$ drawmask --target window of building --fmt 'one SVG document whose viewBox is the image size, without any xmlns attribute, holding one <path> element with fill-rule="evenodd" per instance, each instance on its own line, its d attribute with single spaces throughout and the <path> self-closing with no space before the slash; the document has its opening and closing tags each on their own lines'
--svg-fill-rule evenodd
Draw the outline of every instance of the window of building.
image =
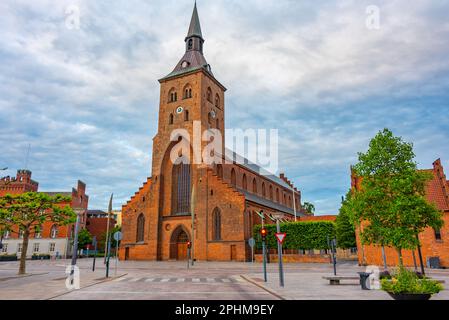
<svg viewBox="0 0 449 320">
<path fill-rule="evenodd" d="M 234 168 L 232 168 L 231 173 L 231 185 L 236 186 L 236 173 Z"/>
<path fill-rule="evenodd" d="M 177 94 L 174 88 L 172 88 L 169 92 L 169 99 L 168 97 L 169 102 L 176 102 L 177 100 Z"/>
<path fill-rule="evenodd" d="M 145 219 L 143 214 L 140 214 L 137 220 L 137 227 L 136 242 L 144 242 L 144 235 Z"/>
<path fill-rule="evenodd" d="M 212 102 L 212 91 L 210 87 L 207 89 L 207 100 L 210 102 Z"/>
<path fill-rule="evenodd" d="M 253 180 L 253 184 L 252 189 L 253 193 L 257 193 L 257 181 L 255 177 Z"/>
<path fill-rule="evenodd" d="M 55 225 L 54 224 L 51 228 L 50 235 L 50 237 L 54 239 L 55 238 L 57 237 L 58 233 L 58 227 Z"/>
<path fill-rule="evenodd" d="M 33 251 L 34 253 L 39 252 L 39 248 L 40 244 L 38 243 L 34 243 L 33 247 Z"/>
<path fill-rule="evenodd" d="M 216 120 L 216 129 L 220 129 L 220 125 L 218 117 Z"/>
<path fill-rule="evenodd" d="M 190 213 L 191 181 L 191 170 L 189 164 L 181 163 L 173 166 L 172 181 L 172 213 L 176 215 L 177 214 L 186 214 Z"/>
<path fill-rule="evenodd" d="M 442 240 L 441 231 L 440 229 L 434 229 L 435 237 L 436 240 Z"/>
<path fill-rule="evenodd" d="M 4 243 L 2 248 L 1 251 L 3 253 L 7 253 L 8 251 L 8 244 Z"/>
<path fill-rule="evenodd" d="M 276 192 L 276 202 L 280 203 L 278 202 L 280 201 L 279 194 L 279 190 L 277 187 Z"/>
<path fill-rule="evenodd" d="M 263 181 L 262 186 L 262 196 L 265 197 L 266 197 L 266 191 L 265 184 Z"/>
<path fill-rule="evenodd" d="M 217 167 L 217 176 L 222 179 L 223 179 L 223 169 L 221 164 L 218 164 Z"/>
<path fill-rule="evenodd" d="M 186 85 L 186 87 L 184 89 L 183 98 L 186 99 L 192 98 L 192 90 L 190 86 L 191 85 Z"/>
<path fill-rule="evenodd" d="M 173 114 L 170 114 L 169 117 L 169 123 L 171 126 L 174 122 L 174 118 Z"/>
<path fill-rule="evenodd" d="M 56 244 L 54 243 L 50 243 L 49 246 L 49 252 L 54 252 L 55 250 L 55 248 Z"/>
<path fill-rule="evenodd" d="M 243 174 L 242 182 L 242 186 L 244 190 L 247 190 L 247 179 L 246 174 Z"/>
<path fill-rule="evenodd" d="M 273 188 L 271 184 L 269 187 L 269 197 L 272 202 L 273 199 Z"/>
<path fill-rule="evenodd" d="M 220 108 L 220 99 L 218 93 L 215 97 L 215 106 L 216 108 Z"/>
<path fill-rule="evenodd" d="M 217 240 L 215 241 L 221 240 L 221 214 L 220 209 L 216 208 L 215 208 L 213 212 L 213 240 Z"/>
<path fill-rule="evenodd" d="M 185 121 L 189 121 L 189 112 L 187 109 L 184 113 L 184 119 Z"/>
<path fill-rule="evenodd" d="M 192 50 L 193 48 L 193 39 L 189 39 L 188 42 L 188 50 Z"/>
</svg>

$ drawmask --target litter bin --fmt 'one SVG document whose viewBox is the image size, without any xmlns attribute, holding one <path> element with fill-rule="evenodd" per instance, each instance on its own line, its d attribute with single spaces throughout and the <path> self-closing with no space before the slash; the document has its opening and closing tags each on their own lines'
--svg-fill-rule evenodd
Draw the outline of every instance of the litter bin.
<svg viewBox="0 0 449 320">
<path fill-rule="evenodd" d="M 370 290 L 367 286 L 367 281 L 371 273 L 363 272 L 358 272 L 358 273 L 360 277 L 360 284 L 362 289 L 365 290 Z"/>
</svg>

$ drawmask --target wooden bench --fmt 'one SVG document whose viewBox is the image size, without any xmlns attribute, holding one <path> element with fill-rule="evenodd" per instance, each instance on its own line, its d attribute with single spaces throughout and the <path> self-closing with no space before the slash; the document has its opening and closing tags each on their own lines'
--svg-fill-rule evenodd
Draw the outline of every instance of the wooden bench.
<svg viewBox="0 0 449 320">
<path fill-rule="evenodd" d="M 323 279 L 329 280 L 331 286 L 332 285 L 340 285 L 340 281 L 345 280 L 359 280 L 360 278 L 361 277 L 353 276 L 326 276 L 328 277 L 323 277 Z"/>
</svg>

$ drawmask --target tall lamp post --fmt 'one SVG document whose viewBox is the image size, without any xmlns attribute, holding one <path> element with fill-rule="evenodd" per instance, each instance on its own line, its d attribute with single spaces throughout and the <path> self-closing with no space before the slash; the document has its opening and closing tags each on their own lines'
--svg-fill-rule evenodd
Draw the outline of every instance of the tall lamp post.
<svg viewBox="0 0 449 320">
<path fill-rule="evenodd" d="M 77 216 L 76 220 L 75 229 L 74 241 L 73 248 L 71 264 L 71 283 L 73 284 L 74 279 L 73 278 L 75 268 L 77 259 L 78 243 L 78 235 L 79 231 L 80 219 L 81 215 L 84 213 L 85 209 L 81 208 L 76 208 L 74 210 Z"/>
</svg>

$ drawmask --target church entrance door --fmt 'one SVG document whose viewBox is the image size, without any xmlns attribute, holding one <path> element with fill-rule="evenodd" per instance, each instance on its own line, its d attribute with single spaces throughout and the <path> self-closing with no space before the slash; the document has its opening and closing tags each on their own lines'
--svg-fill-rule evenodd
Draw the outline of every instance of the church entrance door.
<svg viewBox="0 0 449 320">
<path fill-rule="evenodd" d="M 178 236 L 177 243 L 177 260 L 187 260 L 187 251 L 188 235 L 183 231 L 182 230 Z"/>
</svg>

